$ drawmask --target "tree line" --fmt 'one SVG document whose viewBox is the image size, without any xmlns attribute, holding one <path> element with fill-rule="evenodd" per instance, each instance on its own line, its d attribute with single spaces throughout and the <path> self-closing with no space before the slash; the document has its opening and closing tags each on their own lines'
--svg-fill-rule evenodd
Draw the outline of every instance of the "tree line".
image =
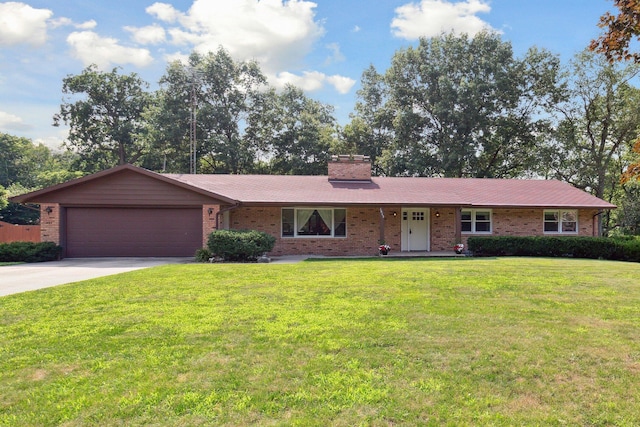
<svg viewBox="0 0 640 427">
<path fill-rule="evenodd" d="M 636 143 L 640 116 L 640 90 L 633 85 L 640 68 L 634 63 L 610 62 L 605 54 L 584 50 L 565 66 L 556 54 L 532 47 L 520 58 L 515 56 L 511 45 L 495 33 L 485 32 L 473 36 L 449 34 L 419 41 L 418 45 L 395 52 L 388 69 L 382 72 L 371 66 L 363 72 L 356 105 L 347 125 L 339 126 L 332 107 L 307 97 L 301 89 L 290 85 L 279 91 L 269 86 L 257 63 L 250 61 L 236 61 L 223 49 L 205 54 L 192 53 L 187 62 L 170 62 L 156 92 L 135 73 L 124 75 L 117 68 L 105 73 L 92 66 L 63 80 L 64 99 L 53 125 L 68 124 L 70 131 L 65 143 L 67 168 L 89 173 L 127 162 L 158 171 L 214 173 L 324 174 L 330 154 L 364 154 L 371 157 L 375 176 L 422 176 L 504 178 L 540 177 L 560 179 L 622 207 L 604 224 L 610 229 L 636 234 L 640 231 L 638 213 L 640 190 L 637 180 L 629 176 L 640 154 Z"/>
<path fill-rule="evenodd" d="M 217 51 L 204 54 L 192 53 L 186 63 L 176 61 L 169 64 L 160 82 L 160 90 L 148 92 L 149 85 L 136 74 L 121 75 L 118 69 L 103 73 L 92 65 L 78 75 L 68 76 L 63 80 L 63 92 L 66 96 L 59 113 L 54 116 L 54 126 L 68 125 L 71 130 L 64 146 L 78 155 L 84 170 L 94 171 L 125 163 L 136 164 L 154 170 L 187 174 L 194 169 L 202 173 L 245 173 L 322 174 L 332 146 L 337 139 L 338 126 L 331 107 L 307 97 L 300 88 L 289 85 L 279 92 L 269 86 L 257 63 L 252 61 L 235 61 L 224 48 Z"/>
<path fill-rule="evenodd" d="M 36 224 L 39 220 L 39 210 L 31 206 L 24 206 L 7 202 L 8 197 L 14 196 L 83 176 L 85 172 L 76 169 L 74 164 L 77 159 L 76 155 L 69 151 L 55 152 L 42 144 L 35 144 L 29 139 L 0 133 L 0 221 L 18 224 Z"/>
</svg>

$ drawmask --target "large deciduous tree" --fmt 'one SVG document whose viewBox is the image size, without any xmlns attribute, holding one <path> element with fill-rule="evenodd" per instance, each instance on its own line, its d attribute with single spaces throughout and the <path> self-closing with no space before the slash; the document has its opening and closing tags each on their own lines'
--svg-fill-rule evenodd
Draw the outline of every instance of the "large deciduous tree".
<svg viewBox="0 0 640 427">
<path fill-rule="evenodd" d="M 7 198 L 7 192 L 3 186 L 1 184 L 0 186 L 0 211 L 6 207 L 8 203 Z"/>
<path fill-rule="evenodd" d="M 16 177 L 26 173 L 26 162 L 23 161 L 25 155 L 26 149 L 30 142 L 28 139 L 16 137 L 8 134 L 0 133 L 0 185 L 5 187 L 16 181 Z"/>
<path fill-rule="evenodd" d="M 18 184 L 26 188 L 40 188 L 62 182 L 82 175 L 82 172 L 70 172 L 71 166 L 75 159 L 73 153 L 63 152 L 64 153 L 54 152 L 43 144 L 35 144 L 29 139 L 0 133 L 0 184 L 6 188 Z"/>
<path fill-rule="evenodd" d="M 162 88 L 159 95 L 155 113 L 150 115 L 150 122 L 155 129 L 153 138 L 158 148 L 167 152 L 182 153 L 181 159 L 182 165 L 176 164 L 172 166 L 186 172 L 189 168 L 189 158 L 183 153 L 189 153 L 190 133 L 192 122 L 191 114 L 195 111 L 196 140 L 196 171 L 219 173 L 235 173 L 250 172 L 253 166 L 254 156 L 252 148 L 247 145 L 244 135 L 246 120 L 255 100 L 266 80 L 255 61 L 236 61 L 221 47 L 216 53 L 210 52 L 206 54 L 192 53 L 186 63 L 178 61 L 170 63 L 165 74 L 160 81 Z"/>
<path fill-rule="evenodd" d="M 249 126 L 247 136 L 252 145 L 259 150 L 262 161 L 266 167 L 264 172 L 274 174 L 290 174 L 313 175 L 325 174 L 336 127 L 332 107 L 308 98 L 301 89 L 287 84 L 284 89 L 279 93 L 272 89 L 261 94 L 260 99 L 256 104 L 249 119 Z"/>
<path fill-rule="evenodd" d="M 29 139 L 0 133 L 0 187 L 4 187 L 6 191 L 5 197 L 14 196 L 81 176 L 83 172 L 71 172 L 71 165 L 75 158 L 73 154 L 67 153 L 55 153 L 42 144 L 35 144 Z M 0 208 L 0 220 L 16 224 L 32 224 L 37 222 L 39 217 L 38 210 L 13 203 Z"/>
<path fill-rule="evenodd" d="M 637 74 L 640 68 L 632 63 L 624 67 L 608 63 L 604 57 L 590 52 L 582 52 L 576 56 L 567 70 L 570 98 L 566 103 L 559 105 L 561 119 L 555 137 L 546 148 L 548 162 L 543 162 L 553 173 L 556 177 L 591 192 L 598 197 L 611 199 L 613 192 L 619 182 L 623 160 L 637 138 L 640 119 L 640 91 L 629 83 Z"/>
<path fill-rule="evenodd" d="M 376 175 L 388 175 L 387 171 L 383 167 L 381 160 L 383 153 L 390 148 L 393 141 L 393 109 L 388 108 L 389 90 L 384 80 L 384 76 L 378 73 L 372 65 L 363 72 L 361 79 L 361 88 L 357 91 L 358 99 L 355 106 L 355 113 L 351 115 L 351 122 L 342 129 L 342 138 L 345 149 L 341 154 L 361 154 L 369 156 L 372 164 L 372 173 Z"/>
<path fill-rule="evenodd" d="M 96 66 L 88 66 L 80 75 L 70 75 L 63 79 L 63 93 L 67 95 L 60 107 L 60 112 L 54 115 L 54 126 L 59 126 L 62 122 L 70 127 L 69 135 L 65 143 L 66 147 L 78 153 L 82 158 L 88 171 L 95 171 L 120 164 L 135 163 L 149 150 L 136 136 L 142 129 L 141 115 L 149 103 L 150 95 L 146 90 L 149 85 L 135 74 L 122 75 L 116 67 L 110 72 L 99 71 Z"/>
<path fill-rule="evenodd" d="M 631 46 L 633 41 L 640 41 L 640 0 L 613 0 L 614 6 L 618 9 L 618 13 L 614 14 L 607 12 L 600 18 L 599 27 L 603 28 L 605 31 L 600 37 L 592 41 L 590 45 L 590 49 L 598 53 L 604 54 L 607 59 L 611 62 L 625 60 L 623 61 L 631 60 L 637 63 L 640 62 L 640 53 L 632 51 Z"/>
<path fill-rule="evenodd" d="M 640 181 L 640 139 L 636 139 L 633 146 L 632 150 L 633 162 L 626 166 L 621 177 L 621 183 L 625 184 L 634 180 Z"/>
<path fill-rule="evenodd" d="M 599 27 L 604 28 L 604 33 L 590 43 L 589 49 L 593 51 L 604 55 L 609 62 L 631 61 L 637 64 L 640 63 L 640 54 L 637 50 L 637 43 L 640 39 L 640 0 L 613 0 L 615 6 L 618 10 L 618 14 L 606 13 L 600 18 Z M 640 217 L 637 212 L 640 204 L 640 187 L 636 178 L 640 176 L 640 161 L 636 161 L 623 168 L 621 180 L 622 195 L 621 206 L 617 213 L 619 224 L 624 233 L 640 234 Z M 640 143 L 636 141 L 633 151 L 640 153 Z M 618 183 L 612 179 L 612 188 Z"/>
<path fill-rule="evenodd" d="M 640 235 L 640 181 L 635 180 L 624 183 L 622 187 L 623 192 L 619 202 L 617 202 L 618 208 L 616 211 L 617 224 L 623 234 L 636 235 Z"/>
<path fill-rule="evenodd" d="M 618 222 L 623 233 L 636 235 L 640 235 L 640 138 L 636 139 L 628 158 L 631 162 L 625 166 L 620 181 L 622 189 L 621 199 L 618 203 L 619 207 L 617 214 Z"/>
<path fill-rule="evenodd" d="M 548 131 L 549 123 L 541 115 L 562 97 L 562 90 L 558 81 L 559 59 L 547 52 L 531 49 L 522 60 L 514 58 L 511 45 L 501 40 L 499 34 L 483 32 L 473 36 L 448 34 L 428 39 L 421 39 L 418 46 L 396 52 L 384 78 L 385 88 L 365 84 L 367 98 L 361 95 L 362 101 L 366 104 L 356 116 L 369 125 L 371 138 L 373 129 L 384 127 L 392 132 L 392 143 L 380 153 L 382 169 L 391 175 L 410 175 L 464 177 L 511 177 L 523 175 L 534 164 L 536 143 Z M 384 141 L 391 139 L 388 133 L 377 131 Z M 384 106 L 377 105 L 383 95 Z"/>
</svg>

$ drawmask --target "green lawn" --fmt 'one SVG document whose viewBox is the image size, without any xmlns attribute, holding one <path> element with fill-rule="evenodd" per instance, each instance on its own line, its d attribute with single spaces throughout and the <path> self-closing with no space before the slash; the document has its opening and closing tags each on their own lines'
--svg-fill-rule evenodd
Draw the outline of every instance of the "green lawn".
<svg viewBox="0 0 640 427">
<path fill-rule="evenodd" d="M 365 425 L 639 425 L 640 421 L 640 264 L 589 260 L 502 258 L 494 259 L 313 261 L 290 265 L 249 265 L 219 264 L 166 266 L 0 298 L 0 426 L 259 425 L 342 426 Z"/>
</svg>

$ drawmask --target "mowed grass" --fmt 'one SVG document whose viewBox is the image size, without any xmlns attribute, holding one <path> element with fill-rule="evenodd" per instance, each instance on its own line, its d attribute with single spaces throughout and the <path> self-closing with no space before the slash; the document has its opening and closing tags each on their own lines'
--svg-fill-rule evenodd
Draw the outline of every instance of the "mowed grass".
<svg viewBox="0 0 640 427">
<path fill-rule="evenodd" d="M 589 260 L 501 258 L 495 259 L 314 261 L 291 265 L 184 265 L 166 266 L 0 298 L 0 426 L 121 426 L 298 425 L 302 426 L 489 425 L 639 425 L 640 417 L 640 264 Z"/>
</svg>

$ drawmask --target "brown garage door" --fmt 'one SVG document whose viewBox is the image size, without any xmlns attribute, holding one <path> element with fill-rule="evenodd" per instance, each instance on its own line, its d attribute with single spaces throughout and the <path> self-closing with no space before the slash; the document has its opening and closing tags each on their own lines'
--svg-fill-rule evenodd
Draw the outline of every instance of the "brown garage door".
<svg viewBox="0 0 640 427">
<path fill-rule="evenodd" d="M 202 215 L 199 209 L 119 208 L 67 208 L 66 239 L 66 257 L 95 257 L 128 256 L 154 257 L 175 256 L 193 256 L 196 250 L 202 247 Z"/>
</svg>

